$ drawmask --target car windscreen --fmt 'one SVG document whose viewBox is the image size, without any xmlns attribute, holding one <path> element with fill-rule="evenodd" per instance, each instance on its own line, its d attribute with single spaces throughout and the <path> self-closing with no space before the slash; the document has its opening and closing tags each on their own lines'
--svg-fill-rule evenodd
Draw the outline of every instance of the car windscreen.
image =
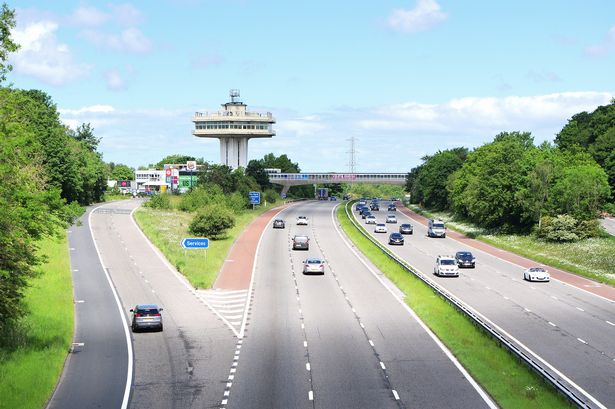
<svg viewBox="0 0 615 409">
<path fill-rule="evenodd" d="M 305 243 L 309 240 L 308 239 L 307 237 L 299 236 L 294 238 L 294 241 L 298 243 Z"/>
<path fill-rule="evenodd" d="M 159 313 L 158 309 L 138 309 L 134 312 L 143 315 L 155 315 Z"/>
<path fill-rule="evenodd" d="M 432 224 L 432 228 L 439 229 L 444 229 L 444 224 L 437 223 L 433 223 L 435 224 Z"/>
<path fill-rule="evenodd" d="M 455 265 L 455 261 L 450 259 L 444 259 L 440 261 L 441 265 Z"/>
<path fill-rule="evenodd" d="M 310 264 L 322 264 L 322 261 L 319 259 L 309 259 L 305 261 L 307 262 L 305 263 Z"/>
<path fill-rule="evenodd" d="M 456 255 L 460 258 L 470 258 L 472 257 L 471 253 L 467 252 L 461 252 Z"/>
</svg>

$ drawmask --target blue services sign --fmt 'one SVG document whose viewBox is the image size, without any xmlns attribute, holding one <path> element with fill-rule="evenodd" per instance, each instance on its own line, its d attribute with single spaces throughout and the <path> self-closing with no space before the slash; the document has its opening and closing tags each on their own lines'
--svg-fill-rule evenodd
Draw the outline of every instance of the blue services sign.
<svg viewBox="0 0 615 409">
<path fill-rule="evenodd" d="M 260 192 L 258 192 L 252 191 L 254 192 L 249 192 L 249 196 L 250 204 L 256 205 L 261 203 L 260 195 Z"/>
<path fill-rule="evenodd" d="M 209 239 L 207 238 L 185 238 L 181 240 L 181 246 L 186 249 L 207 249 L 209 245 Z"/>
</svg>

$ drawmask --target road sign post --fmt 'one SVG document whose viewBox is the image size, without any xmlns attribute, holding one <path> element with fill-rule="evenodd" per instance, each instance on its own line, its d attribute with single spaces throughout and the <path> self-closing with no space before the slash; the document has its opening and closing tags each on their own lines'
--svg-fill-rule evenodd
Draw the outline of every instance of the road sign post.
<svg viewBox="0 0 615 409">
<path fill-rule="evenodd" d="M 254 191 L 250 192 L 249 193 L 249 198 L 250 202 L 253 206 L 253 211 L 255 207 L 255 205 L 261 204 L 261 199 L 260 192 Z"/>
</svg>

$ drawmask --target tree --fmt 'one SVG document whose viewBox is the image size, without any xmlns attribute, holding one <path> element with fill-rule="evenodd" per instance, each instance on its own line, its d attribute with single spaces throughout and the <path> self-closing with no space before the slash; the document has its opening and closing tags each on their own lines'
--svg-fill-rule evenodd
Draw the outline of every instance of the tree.
<svg viewBox="0 0 615 409">
<path fill-rule="evenodd" d="M 439 209 L 445 209 L 449 207 L 448 192 L 446 188 L 450 175 L 462 166 L 463 162 L 467 156 L 468 152 L 466 148 L 457 148 L 453 150 L 438 151 L 435 155 L 424 157 L 424 162 L 419 169 L 415 178 L 413 181 L 412 192 L 416 193 L 424 205 L 430 208 Z"/>
<path fill-rule="evenodd" d="M 585 220 L 596 218 L 605 202 L 607 201 L 611 194 L 607 176 L 603 169 L 597 164 L 591 165 L 589 164 L 570 167 L 564 170 L 562 178 L 554 185 L 551 200 L 556 212 L 560 214 L 569 214 L 578 219 Z"/>
<path fill-rule="evenodd" d="M 5 81 L 6 77 L 6 74 L 12 70 L 12 65 L 6 64 L 9 54 L 17 51 L 21 47 L 11 39 L 11 31 L 15 26 L 16 23 L 14 10 L 8 8 L 7 4 L 3 3 L 0 13 L 0 83 Z"/>
<path fill-rule="evenodd" d="M 151 168 L 162 170 L 165 164 L 185 164 L 189 161 L 196 161 L 200 165 L 206 164 L 206 161 L 202 158 L 195 158 L 194 156 L 178 154 L 173 154 L 167 156 L 161 160 L 156 164 L 150 165 L 150 169 Z"/>
<path fill-rule="evenodd" d="M 245 171 L 246 175 L 251 176 L 261 188 L 263 190 L 271 187 L 271 183 L 269 182 L 269 178 L 262 161 L 260 160 L 250 160 L 247 166 Z"/>
<path fill-rule="evenodd" d="M 110 180 L 133 180 L 135 176 L 134 173 L 134 169 L 126 165 L 122 164 L 115 164 L 111 161 L 108 165 L 108 171 Z"/>
<path fill-rule="evenodd" d="M 221 205 L 208 205 L 198 211 L 190 224 L 189 229 L 191 233 L 201 237 L 207 237 L 213 239 L 219 239 L 224 237 L 225 231 L 235 225 L 235 218 L 229 209 Z"/>
<path fill-rule="evenodd" d="M 93 152 L 96 152 L 101 138 L 96 138 L 94 134 L 94 130 L 89 123 L 82 123 L 71 136 L 78 141 L 84 144 L 87 149 Z"/>
</svg>

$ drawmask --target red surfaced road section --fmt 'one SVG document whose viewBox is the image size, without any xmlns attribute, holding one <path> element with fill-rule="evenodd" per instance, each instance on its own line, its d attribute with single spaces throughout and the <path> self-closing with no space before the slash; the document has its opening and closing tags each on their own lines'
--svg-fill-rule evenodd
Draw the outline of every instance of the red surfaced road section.
<svg viewBox="0 0 615 409">
<path fill-rule="evenodd" d="M 596 282 L 574 274 L 553 267 L 549 267 L 549 272 L 552 277 L 565 283 L 589 292 L 603 297 L 611 301 L 615 301 L 615 288 L 607 285 Z M 470 247 L 475 248 L 525 268 L 539 264 L 535 261 L 498 248 L 477 240 L 468 237 L 460 233 L 454 231 L 448 230 L 446 235 Z M 421 224 L 426 225 L 428 219 L 414 212 L 407 208 L 399 208 L 403 213 Z"/>
<path fill-rule="evenodd" d="M 214 289 L 225 290 L 245 290 L 249 289 L 256 252 L 257 246 L 262 233 L 269 223 L 273 216 L 289 205 L 285 205 L 271 209 L 257 217 L 253 222 L 249 224 L 233 245 L 213 286 Z"/>
</svg>

